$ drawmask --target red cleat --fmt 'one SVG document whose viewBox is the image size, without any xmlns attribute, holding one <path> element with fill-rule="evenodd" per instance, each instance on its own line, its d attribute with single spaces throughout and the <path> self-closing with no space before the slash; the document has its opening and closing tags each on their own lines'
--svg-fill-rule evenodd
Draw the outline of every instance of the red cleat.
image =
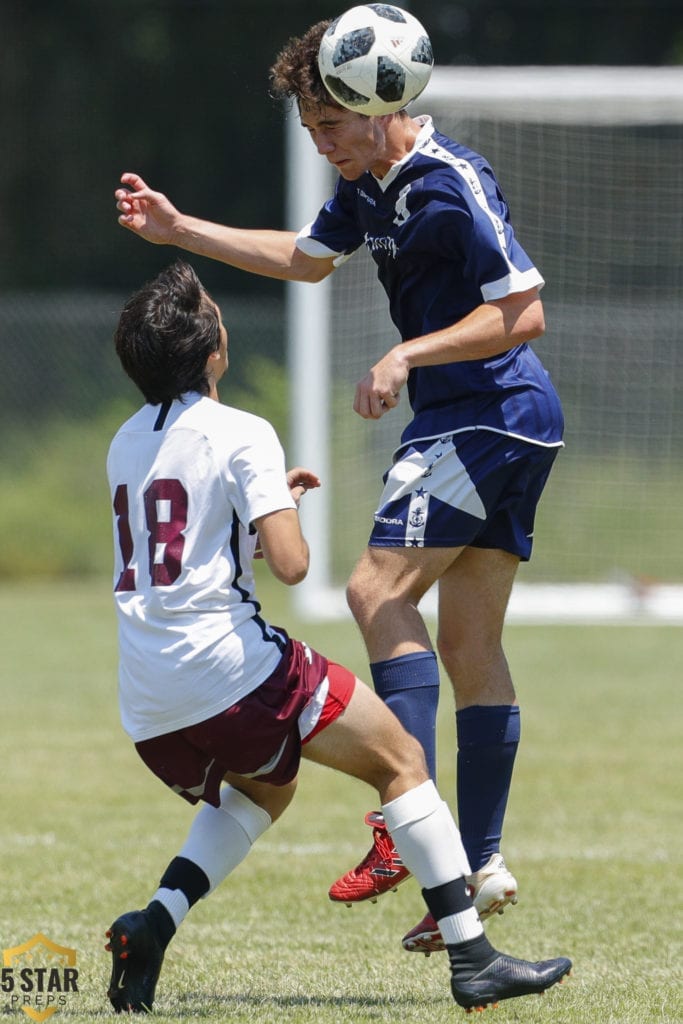
<svg viewBox="0 0 683 1024">
<path fill-rule="evenodd" d="M 329 890 L 329 898 L 334 901 L 346 903 L 349 907 L 352 903 L 369 900 L 374 903 L 380 895 L 391 890 L 395 891 L 399 884 L 409 877 L 410 873 L 401 860 L 385 825 L 382 812 L 370 812 L 365 817 L 365 823 L 373 827 L 373 846 L 360 864 L 337 880 Z"/>
<path fill-rule="evenodd" d="M 434 952 L 440 952 L 446 949 L 437 922 L 429 912 L 419 924 L 412 929 L 403 937 L 402 942 L 403 947 L 406 951 L 423 953 L 428 957 Z"/>
</svg>

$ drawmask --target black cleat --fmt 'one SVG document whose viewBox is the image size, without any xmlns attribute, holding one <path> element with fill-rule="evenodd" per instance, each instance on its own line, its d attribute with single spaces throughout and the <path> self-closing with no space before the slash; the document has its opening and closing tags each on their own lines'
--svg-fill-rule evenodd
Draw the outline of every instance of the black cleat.
<svg viewBox="0 0 683 1024">
<path fill-rule="evenodd" d="M 111 978 L 107 995 L 116 1013 L 151 1013 L 157 983 L 164 957 L 164 950 L 144 911 L 131 911 L 120 916 L 106 933 L 109 942 L 104 948 L 112 954 L 113 965 Z"/>
<path fill-rule="evenodd" d="M 466 979 L 458 977 L 456 968 L 451 979 L 452 993 L 455 1001 L 469 1012 L 473 1010 L 483 1010 L 488 1005 L 494 1005 L 505 999 L 533 994 L 540 994 L 563 979 L 570 972 L 572 965 L 570 960 L 562 957 L 535 963 L 524 961 L 499 953 L 495 959 L 486 966 Z"/>
</svg>

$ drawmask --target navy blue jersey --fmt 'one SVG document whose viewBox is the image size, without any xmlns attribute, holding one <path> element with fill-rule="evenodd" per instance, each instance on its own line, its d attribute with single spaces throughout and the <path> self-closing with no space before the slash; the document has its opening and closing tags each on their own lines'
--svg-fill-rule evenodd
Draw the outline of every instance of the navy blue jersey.
<svg viewBox="0 0 683 1024">
<path fill-rule="evenodd" d="M 299 233 L 296 244 L 308 255 L 344 259 L 364 244 L 370 252 L 389 301 L 391 317 L 404 341 L 453 325 L 482 303 L 543 285 L 543 279 L 514 236 L 507 205 L 490 165 L 479 155 L 435 130 L 429 117 L 416 118 L 422 125 L 413 150 L 380 181 L 368 172 L 355 181 L 338 180 L 333 197 L 321 209 L 316 219 Z M 404 433 L 403 440 L 435 436 L 466 427 L 479 426 L 510 433 L 544 444 L 559 444 L 563 427 L 560 402 L 539 359 L 525 343 L 493 358 L 411 369 L 407 386 L 414 417 Z"/>
</svg>

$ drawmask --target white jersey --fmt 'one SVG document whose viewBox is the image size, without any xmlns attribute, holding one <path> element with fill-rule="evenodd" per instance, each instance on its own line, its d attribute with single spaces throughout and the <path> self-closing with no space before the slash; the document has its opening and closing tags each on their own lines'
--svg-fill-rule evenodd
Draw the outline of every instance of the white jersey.
<svg viewBox="0 0 683 1024">
<path fill-rule="evenodd" d="M 250 527 L 254 520 L 273 511 L 296 507 L 287 484 L 283 450 L 274 430 L 268 421 L 191 392 L 184 400 L 160 406 L 145 405 L 120 428 L 110 446 L 107 467 L 114 513 L 115 559 L 114 587 L 119 626 L 119 701 L 123 727 L 135 742 L 198 723 L 221 712 L 260 685 L 278 666 L 284 647 L 283 634 L 263 621 L 255 594 L 253 567 L 255 536 Z"/>
</svg>

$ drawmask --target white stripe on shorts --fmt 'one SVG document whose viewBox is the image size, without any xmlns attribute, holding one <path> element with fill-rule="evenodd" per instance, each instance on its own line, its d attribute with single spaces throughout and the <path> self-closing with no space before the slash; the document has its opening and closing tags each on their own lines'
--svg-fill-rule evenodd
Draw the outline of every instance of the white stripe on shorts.
<svg viewBox="0 0 683 1024">
<path fill-rule="evenodd" d="M 326 675 L 314 692 L 313 696 L 300 715 L 298 721 L 298 727 L 300 736 L 302 741 L 314 730 L 317 725 L 324 708 L 328 696 L 329 688 L 329 679 Z"/>
</svg>

